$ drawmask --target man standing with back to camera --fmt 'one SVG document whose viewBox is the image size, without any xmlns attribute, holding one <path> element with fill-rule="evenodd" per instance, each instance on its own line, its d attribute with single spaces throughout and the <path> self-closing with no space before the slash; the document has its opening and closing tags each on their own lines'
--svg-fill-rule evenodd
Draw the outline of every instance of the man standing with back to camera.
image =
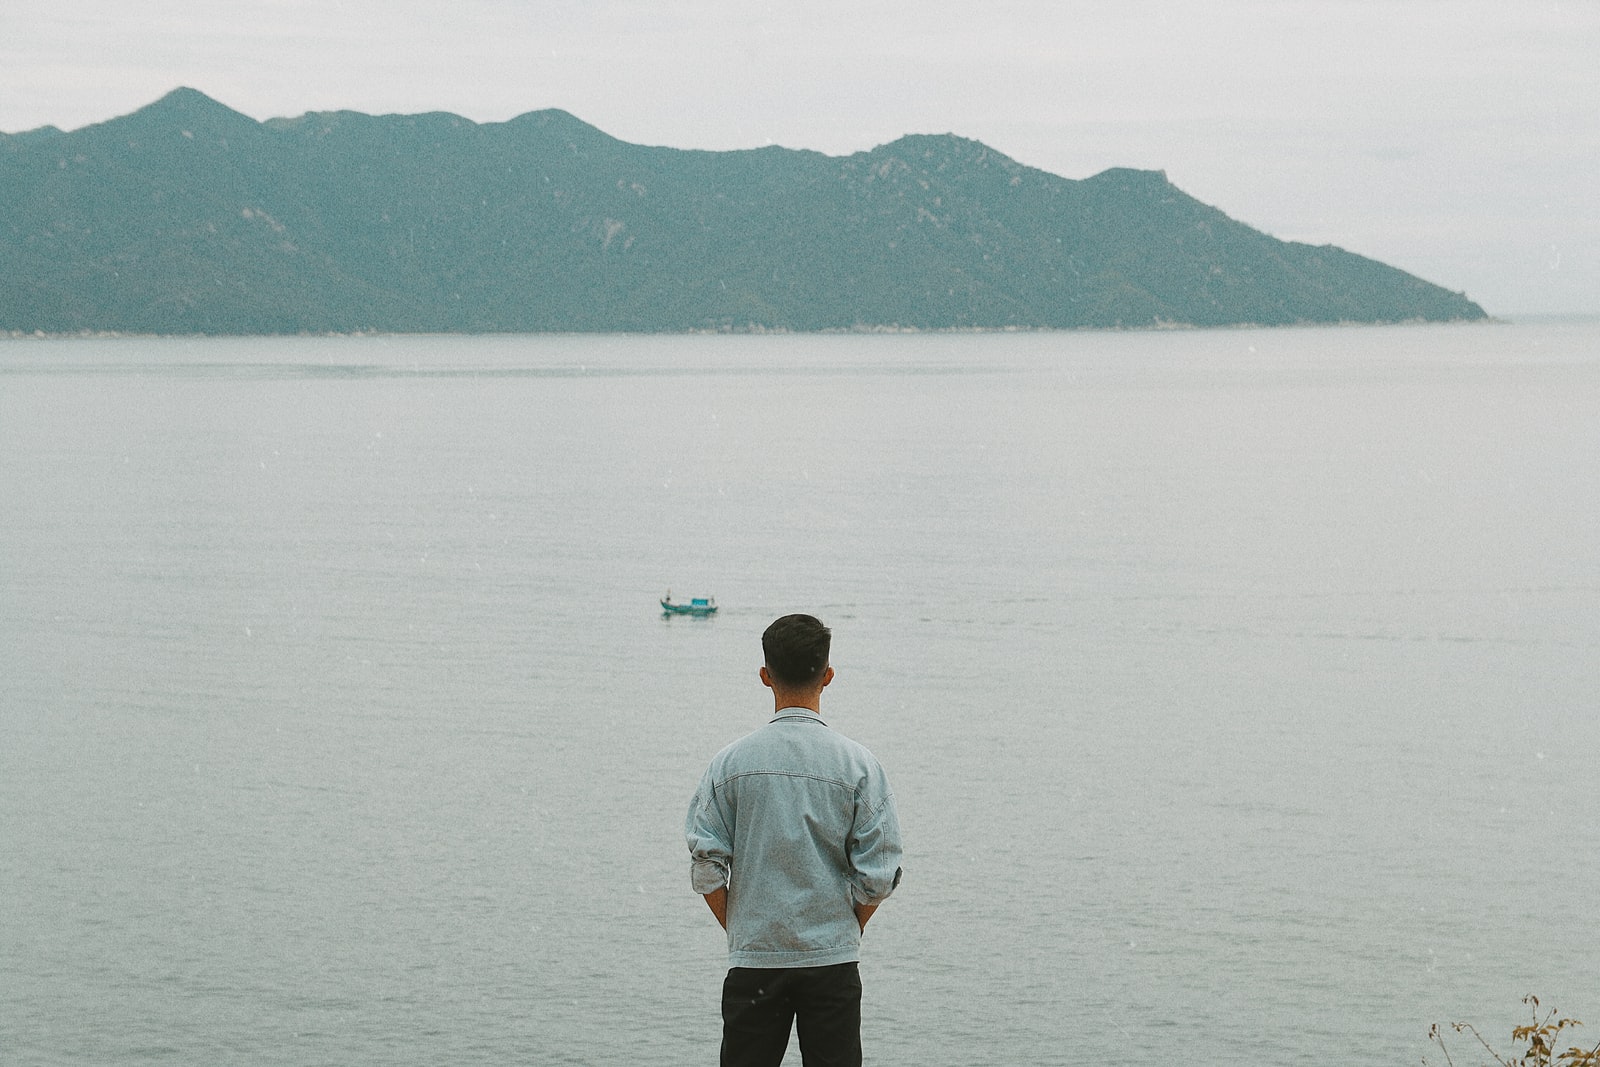
<svg viewBox="0 0 1600 1067">
<path fill-rule="evenodd" d="M 870 917 L 900 882 L 901 841 L 893 797 L 881 765 L 866 748 L 831 729 L 820 716 L 820 696 L 835 674 L 829 662 L 831 631 L 810 614 L 780 617 L 764 631 L 761 681 L 773 691 L 775 714 L 766 726 L 727 746 L 713 758 L 691 803 L 685 825 L 694 885 L 728 935 L 730 969 L 723 987 L 721 1067 L 772 1067 L 782 1061 L 795 1023 L 805 1067 L 858 1067 L 862 1063 L 859 962 L 861 936 Z"/>
</svg>

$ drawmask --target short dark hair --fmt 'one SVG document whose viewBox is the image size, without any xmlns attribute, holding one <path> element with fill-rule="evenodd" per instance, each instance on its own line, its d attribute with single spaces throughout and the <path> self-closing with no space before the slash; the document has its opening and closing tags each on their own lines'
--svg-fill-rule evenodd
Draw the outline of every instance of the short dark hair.
<svg viewBox="0 0 1600 1067">
<path fill-rule="evenodd" d="M 807 614 L 790 614 L 775 620 L 762 634 L 762 644 L 766 665 L 771 676 L 779 683 L 792 688 L 804 688 L 815 684 L 829 665 L 831 631 L 815 617 Z"/>
</svg>

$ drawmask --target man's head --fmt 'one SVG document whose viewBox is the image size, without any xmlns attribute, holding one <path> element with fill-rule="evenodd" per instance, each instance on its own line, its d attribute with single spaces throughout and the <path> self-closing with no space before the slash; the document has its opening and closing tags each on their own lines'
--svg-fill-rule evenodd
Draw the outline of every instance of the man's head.
<svg viewBox="0 0 1600 1067">
<path fill-rule="evenodd" d="M 769 683 L 775 688 L 802 690 L 820 687 L 826 683 L 832 632 L 816 618 L 806 614 L 790 614 L 775 620 L 763 633 L 762 644 Z"/>
</svg>

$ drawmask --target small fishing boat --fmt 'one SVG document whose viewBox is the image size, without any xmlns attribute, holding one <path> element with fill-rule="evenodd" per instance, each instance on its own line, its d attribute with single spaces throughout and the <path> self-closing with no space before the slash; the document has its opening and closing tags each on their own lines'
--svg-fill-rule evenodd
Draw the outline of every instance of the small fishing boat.
<svg viewBox="0 0 1600 1067">
<path fill-rule="evenodd" d="M 718 610 L 714 597 L 698 598 L 693 598 L 686 603 L 673 602 L 670 590 L 660 600 L 660 605 L 665 615 L 688 615 L 702 617 L 713 615 Z"/>
</svg>

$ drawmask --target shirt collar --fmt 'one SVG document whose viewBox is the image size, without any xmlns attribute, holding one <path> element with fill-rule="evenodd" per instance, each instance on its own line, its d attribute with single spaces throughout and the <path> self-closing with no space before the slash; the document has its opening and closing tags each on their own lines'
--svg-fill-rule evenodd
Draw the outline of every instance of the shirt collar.
<svg viewBox="0 0 1600 1067">
<path fill-rule="evenodd" d="M 770 720 L 769 724 L 787 720 L 802 721 L 813 721 L 825 726 L 828 725 L 819 712 L 801 707 L 786 707 L 776 711 Z"/>
</svg>

